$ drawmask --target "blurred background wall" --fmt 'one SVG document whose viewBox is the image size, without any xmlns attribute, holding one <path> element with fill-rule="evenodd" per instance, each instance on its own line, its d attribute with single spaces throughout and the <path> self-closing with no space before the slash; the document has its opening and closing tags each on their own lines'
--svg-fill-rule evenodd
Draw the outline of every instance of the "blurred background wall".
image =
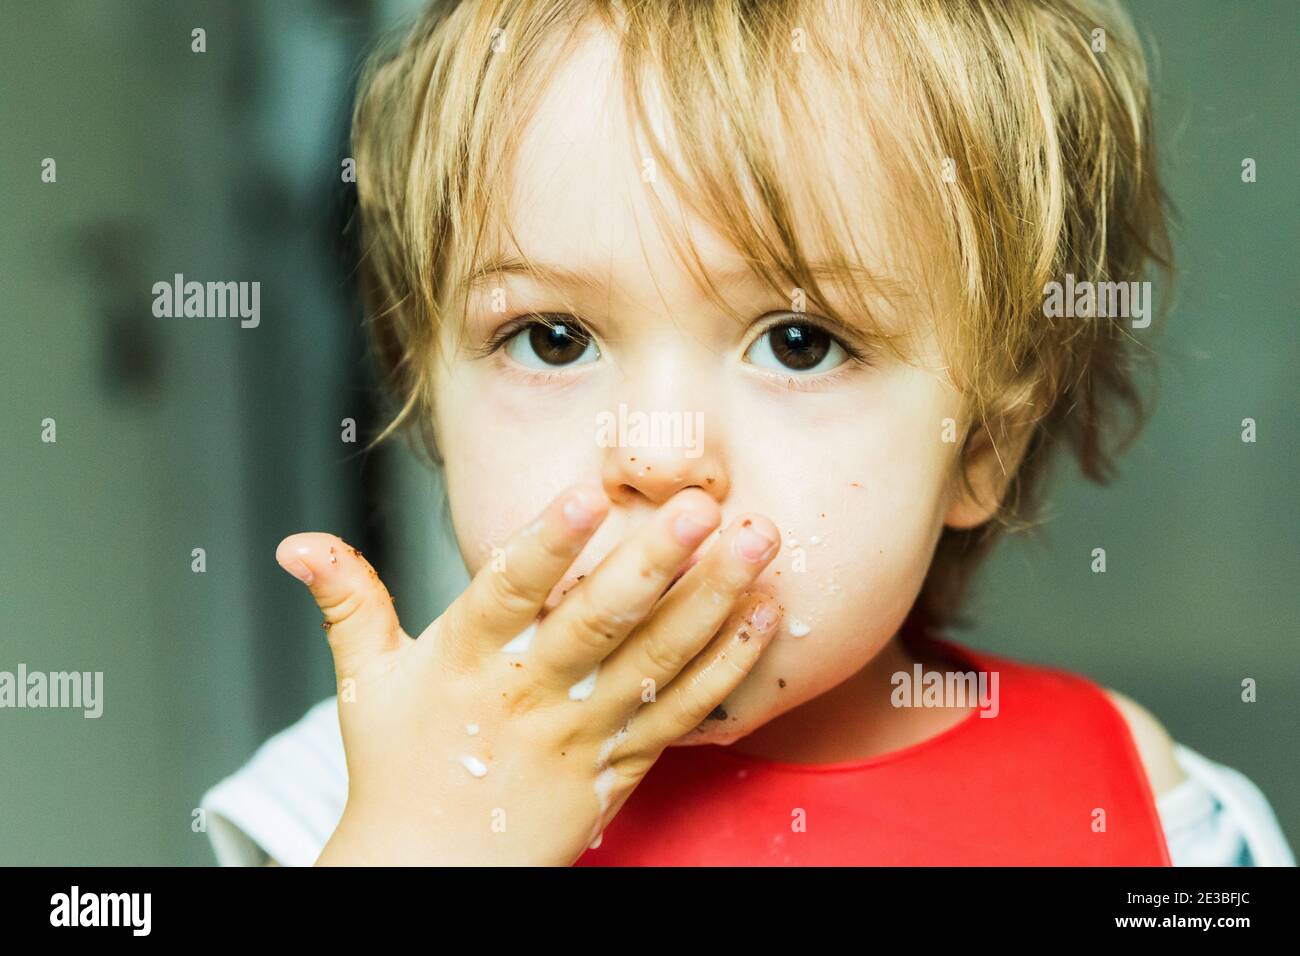
<svg viewBox="0 0 1300 956">
<path fill-rule="evenodd" d="M 415 0 L 278 0 L 274 2 L 0 2 L 0 370 L 0 463 L 0 669 L 104 671 L 105 715 L 96 721 L 60 710 L 0 710 L 0 863 L 211 863 L 206 835 L 190 830 L 200 794 L 334 688 L 315 606 L 273 562 L 275 543 L 295 530 L 333 530 L 365 552 L 390 584 L 407 630 L 417 634 L 464 584 L 464 570 L 444 527 L 437 478 L 398 443 L 366 456 L 359 449 L 380 421 L 352 280 L 349 189 L 340 182 L 352 88 L 362 56 L 379 32 L 412 13 Z M 1158 411 L 1113 487 L 1097 490 L 1063 467 L 1045 535 L 1007 543 L 982 578 L 973 608 L 978 626 L 953 636 L 983 648 L 1077 670 L 1142 702 L 1183 742 L 1248 774 L 1268 795 L 1294 847 L 1300 835 L 1296 702 L 1299 698 L 1297 515 L 1296 140 L 1294 45 L 1300 10 L 1293 2 L 1142 1 L 1129 6 L 1155 46 L 1157 108 L 1168 185 L 1183 216 L 1176 237 L 1181 273 L 1163 356 Z M 255 329 L 229 319 L 154 319 L 151 286 L 179 272 L 188 279 L 260 281 L 262 321 Z M 1259 703 L 1240 703 L 1242 678 L 1259 680 Z M 1092 548 L 1107 548 L 1108 573 L 1090 572 Z M 1258 182 L 1241 183 L 1242 158 L 1257 159 Z M 1242 418 L 1258 421 L 1258 442 L 1240 441 Z M 40 441 L 42 419 L 56 419 L 57 443 Z M 190 52 L 193 28 L 206 30 L 206 53 Z M 56 159 L 57 182 L 41 182 L 41 162 Z M 346 418 L 357 420 L 358 442 L 340 440 Z M 205 549 L 206 571 L 192 571 L 193 548 Z"/>
</svg>

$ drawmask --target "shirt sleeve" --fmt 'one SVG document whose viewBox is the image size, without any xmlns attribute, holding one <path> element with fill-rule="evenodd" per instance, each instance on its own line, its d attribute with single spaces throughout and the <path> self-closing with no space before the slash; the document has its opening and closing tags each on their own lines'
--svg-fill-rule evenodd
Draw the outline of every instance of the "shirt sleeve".
<svg viewBox="0 0 1300 956">
<path fill-rule="evenodd" d="M 267 740 L 243 767 L 211 788 L 201 799 L 208 833 L 218 863 L 223 866 L 262 865 L 270 858 L 285 866 L 312 866 L 340 820 L 347 796 L 347 771 L 337 712 L 337 698 L 331 697 L 313 706 L 298 722 Z"/>
<path fill-rule="evenodd" d="M 1188 775 L 1187 779 L 1158 799 L 1157 806 L 1164 828 L 1172 861 L 1175 866 L 1296 866 L 1295 857 L 1267 800 L 1255 784 L 1238 771 L 1213 761 L 1183 745 L 1174 743 L 1174 758 Z"/>
</svg>

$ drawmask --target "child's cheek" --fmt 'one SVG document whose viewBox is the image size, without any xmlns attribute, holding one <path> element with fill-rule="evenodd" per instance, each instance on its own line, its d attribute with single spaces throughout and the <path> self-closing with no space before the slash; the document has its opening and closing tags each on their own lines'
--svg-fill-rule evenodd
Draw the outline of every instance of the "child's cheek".
<svg viewBox="0 0 1300 956">
<path fill-rule="evenodd" d="M 836 446 L 841 452 L 838 462 L 783 471 L 776 461 L 801 461 L 797 446 L 789 456 L 768 456 L 765 470 L 752 463 L 733 478 L 733 491 L 748 507 L 770 514 L 783 532 L 782 550 L 757 581 L 757 588 L 774 596 L 782 606 L 782 627 L 755 667 L 714 716 L 680 743 L 727 743 L 739 739 L 784 712 L 831 689 L 870 662 L 896 633 L 922 586 L 942 524 L 942 497 L 947 458 L 943 449 L 908 438 L 926 427 L 934 409 L 917 401 L 914 414 L 858 423 L 853 439 L 846 434 Z M 808 447 L 805 454 L 817 455 L 820 447 Z"/>
<path fill-rule="evenodd" d="M 536 401 L 521 408 L 516 389 L 498 386 L 485 388 L 472 401 L 450 402 L 442 417 L 440 445 L 446 465 L 445 474 L 455 536 L 471 576 L 495 558 L 499 561 L 508 540 L 533 520 L 570 484 L 599 474 L 601 449 L 594 444 L 592 419 L 571 406 Z"/>
</svg>

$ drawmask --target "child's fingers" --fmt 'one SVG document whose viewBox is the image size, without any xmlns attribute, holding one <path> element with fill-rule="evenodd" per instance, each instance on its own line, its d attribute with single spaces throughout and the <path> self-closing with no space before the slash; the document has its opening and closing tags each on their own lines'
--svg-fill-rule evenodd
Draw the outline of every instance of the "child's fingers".
<svg viewBox="0 0 1300 956">
<path fill-rule="evenodd" d="M 277 548 L 276 560 L 285 570 L 306 584 L 324 616 L 324 626 L 334 659 L 336 674 L 339 680 L 352 675 L 371 659 L 400 645 L 401 630 L 391 597 L 375 571 L 360 553 L 330 533 L 298 533 L 285 538 Z"/>
<path fill-rule="evenodd" d="M 513 534 L 498 557 L 481 568 L 464 592 L 451 604 L 437 623 L 440 633 L 438 644 L 445 650 L 450 641 L 458 645 L 454 650 L 476 653 L 496 652 L 534 622 L 552 589 L 570 567 L 607 513 L 609 502 L 602 489 L 592 483 L 571 486 L 555 498 L 535 521 Z"/>
<path fill-rule="evenodd" d="M 733 612 L 737 602 L 779 550 L 780 534 L 770 520 L 754 513 L 735 520 L 703 556 L 664 597 L 652 615 L 603 663 L 599 692 L 640 695 L 647 679 L 656 687 L 665 687 L 705 648 Z"/>
<path fill-rule="evenodd" d="M 550 673 L 561 675 L 565 680 L 577 681 L 608 657 L 651 610 L 692 553 L 720 522 L 720 508 L 715 500 L 696 486 L 679 491 L 630 537 L 621 542 L 543 621 L 537 635 L 533 659 Z"/>
<path fill-rule="evenodd" d="M 744 679 L 777 632 L 781 609 L 769 598 L 757 599 L 748 611 L 730 618 L 715 640 L 684 669 L 653 701 L 641 705 L 632 723 L 632 735 L 627 742 L 630 750 L 657 753 L 701 724 Z"/>
</svg>

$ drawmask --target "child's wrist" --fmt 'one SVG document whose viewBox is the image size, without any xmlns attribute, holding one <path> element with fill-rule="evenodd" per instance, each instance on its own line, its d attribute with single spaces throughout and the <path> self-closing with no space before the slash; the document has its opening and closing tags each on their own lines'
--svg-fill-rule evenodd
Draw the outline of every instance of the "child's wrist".
<svg viewBox="0 0 1300 956">
<path fill-rule="evenodd" d="M 345 809 L 338 825 L 316 861 L 316 866 L 429 866 L 448 865 L 451 861 L 445 858 L 445 844 L 432 835 L 420 832 L 421 828 L 412 826 L 407 821 L 389 816 L 369 814 L 353 809 Z"/>
</svg>

